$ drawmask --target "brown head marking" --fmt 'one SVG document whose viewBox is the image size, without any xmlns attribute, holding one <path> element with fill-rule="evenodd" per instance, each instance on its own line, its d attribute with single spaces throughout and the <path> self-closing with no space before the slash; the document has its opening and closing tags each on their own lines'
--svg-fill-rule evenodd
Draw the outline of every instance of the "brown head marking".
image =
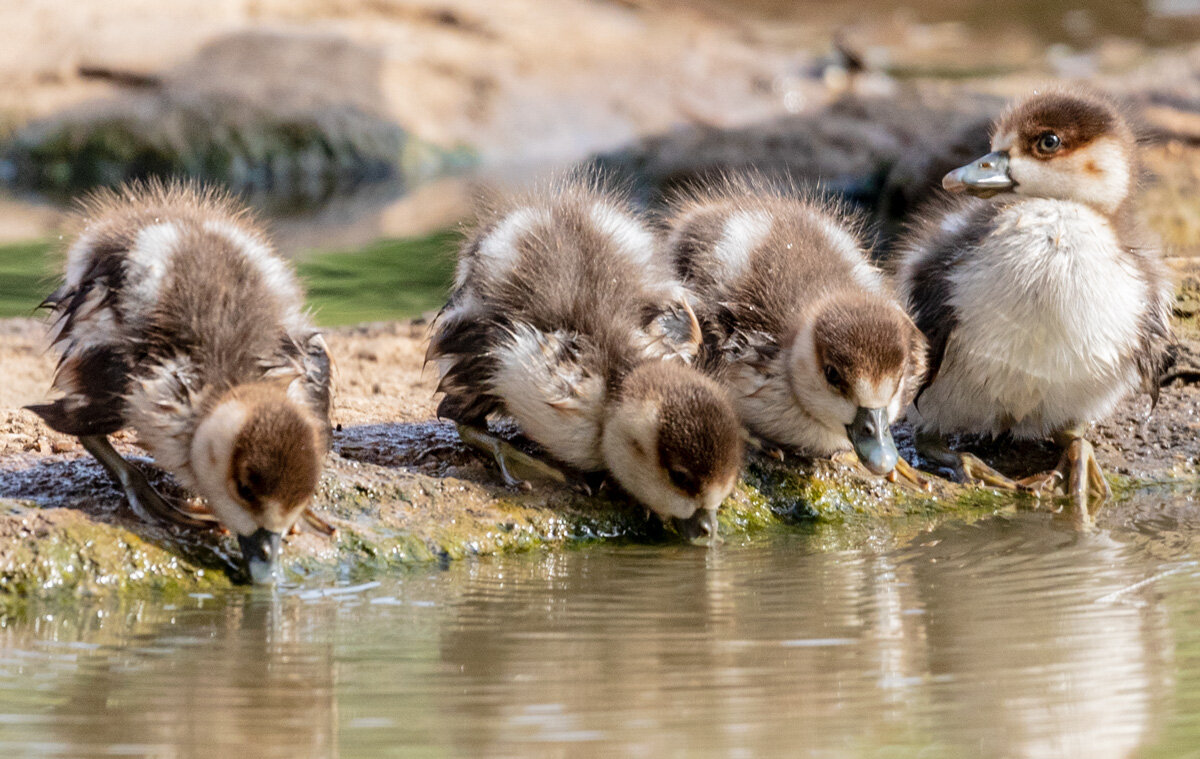
<svg viewBox="0 0 1200 759">
<path fill-rule="evenodd" d="M 833 299 L 822 307 L 813 324 L 813 345 L 819 371 L 823 373 L 826 382 L 843 395 L 847 395 L 859 379 L 866 379 L 872 386 L 889 377 L 901 378 L 907 370 L 912 329 L 907 319 L 895 306 L 875 297 L 851 296 Z"/>
<path fill-rule="evenodd" d="M 230 478 L 237 497 L 252 514 L 261 515 L 268 501 L 275 501 L 285 514 L 306 504 L 315 490 L 320 476 L 322 455 L 311 419 L 287 399 L 271 398 L 252 403 L 250 414 L 234 442 L 230 466 Z"/>
<path fill-rule="evenodd" d="M 623 389 L 653 400 L 658 405 L 659 417 L 657 447 L 658 463 L 667 474 L 673 486 L 688 497 L 694 497 L 715 485 L 724 485 L 737 475 L 743 456 L 741 426 L 736 413 L 725 391 L 715 383 L 689 367 L 669 362 L 644 365 Z"/>
<path fill-rule="evenodd" d="M 1084 147 L 1101 137 L 1114 136 L 1124 141 L 1131 139 L 1130 133 L 1115 105 L 1101 96 L 1055 91 L 1032 96 L 1020 103 L 1002 118 L 997 126 L 996 133 L 1013 135 L 1013 147 L 1026 154 L 1044 160 L 1065 155 Z"/>
</svg>

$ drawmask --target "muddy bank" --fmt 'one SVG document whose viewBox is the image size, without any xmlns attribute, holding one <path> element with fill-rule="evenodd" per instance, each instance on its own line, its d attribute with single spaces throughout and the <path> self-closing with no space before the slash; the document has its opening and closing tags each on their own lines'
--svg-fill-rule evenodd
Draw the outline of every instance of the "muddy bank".
<svg viewBox="0 0 1200 759">
<path fill-rule="evenodd" d="M 342 535 L 334 541 L 304 531 L 289 538 L 284 559 L 291 580 L 319 583 L 389 568 L 433 564 L 468 556 L 605 538 L 660 541 L 680 539 L 625 499 L 608 489 L 589 497 L 574 487 L 515 490 L 504 487 L 493 465 L 460 443 L 451 425 L 434 419 L 433 372 L 422 372 L 424 324 L 390 323 L 332 330 L 328 342 L 337 362 L 336 434 L 317 504 Z M 70 438 L 51 432 L 20 406 L 43 397 L 54 365 L 40 347 L 41 326 L 32 320 L 0 321 L 0 359 L 7 373 L 0 391 L 0 605 L 31 597 L 90 594 L 107 590 L 188 592 L 229 583 L 237 554 L 232 538 L 219 532 L 182 531 L 137 520 L 100 468 Z M 721 532 L 730 540 L 786 524 L 816 530 L 832 545 L 901 540 L 950 517 L 967 517 L 1029 501 L 941 483 L 931 494 L 889 484 L 854 467 L 754 455 L 740 486 L 721 511 Z M 1130 488 L 1147 481 L 1192 481 L 1200 455 L 1195 387 L 1181 382 L 1167 388 L 1155 417 L 1143 425 L 1145 400 L 1133 400 L 1096 432 L 1101 460 Z M 1053 463 L 1054 451 L 1037 445 L 982 451 L 1013 474 L 1029 474 Z M 144 466 L 150 463 L 129 432 L 116 437 L 117 449 Z M 182 495 L 170 478 L 150 467 L 155 484 L 169 494 Z M 907 452 L 908 432 L 902 426 L 897 435 Z"/>
</svg>

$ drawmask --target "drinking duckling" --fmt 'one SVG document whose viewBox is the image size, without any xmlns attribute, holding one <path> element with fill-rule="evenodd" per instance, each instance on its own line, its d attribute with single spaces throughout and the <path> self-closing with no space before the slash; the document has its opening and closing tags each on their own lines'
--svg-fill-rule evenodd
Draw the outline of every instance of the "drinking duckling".
<svg viewBox="0 0 1200 759">
<path fill-rule="evenodd" d="M 898 455 L 889 427 L 910 401 L 924 372 L 925 340 L 887 288 L 880 273 L 869 262 L 848 218 L 830 205 L 742 182 L 728 181 L 713 189 L 678 199 L 669 218 L 668 250 L 686 285 L 695 293 L 696 309 L 709 333 L 708 360 L 714 372 L 730 389 L 745 426 L 764 439 L 822 457 L 852 450 L 871 472 L 895 478 L 895 472 L 920 485 L 928 482 Z"/>
<path fill-rule="evenodd" d="M 493 454 L 510 485 L 523 476 L 562 478 L 554 469 L 486 433 L 486 419 L 493 411 L 503 411 L 554 458 L 585 472 L 606 470 L 626 490 L 664 520 L 677 519 L 686 535 L 716 534 L 716 511 L 737 481 L 743 453 L 741 429 L 724 389 L 686 364 L 699 348 L 700 332 L 681 287 L 660 257 L 655 238 L 624 204 L 585 180 L 559 181 L 549 192 L 513 199 L 485 216 L 460 253 L 453 293 L 436 324 L 427 357 L 436 359 L 441 371 L 439 416 L 457 421 L 462 439 Z"/>
<path fill-rule="evenodd" d="M 995 200 L 962 199 L 919 223 L 900 250 L 899 284 L 931 346 L 930 371 L 915 402 L 919 449 L 931 460 L 956 470 L 960 477 L 1007 487 L 1053 488 L 1065 477 L 1074 500 L 1085 505 L 1091 491 L 1103 498 L 1110 492 L 1085 433 L 1091 423 L 1107 415 L 1121 399 L 1140 388 L 1156 396 L 1168 338 L 1172 291 L 1157 247 L 1134 223 L 1131 198 L 1137 163 L 1137 142 L 1113 103 L 1098 95 L 1056 90 L 1026 98 L 997 121 L 991 143 L 992 152 L 944 177 L 944 189 Z M 1016 484 L 970 455 L 950 452 L 941 436 L 954 432 L 998 434 L 1006 432 L 1023 439 L 1053 435 L 1065 452 L 1052 472 Z"/>
<path fill-rule="evenodd" d="M 214 519 L 237 534 L 246 570 L 256 582 L 274 578 L 282 535 L 302 515 L 327 534 L 333 531 L 309 509 L 329 440 L 330 365 L 323 341 L 302 310 L 302 293 L 288 265 L 273 252 L 266 238 L 247 213 L 222 192 L 181 183 L 147 183 L 96 193 L 84 205 L 79 234 L 67 252 L 65 282 L 43 303 L 53 311 L 51 339 L 61 355 L 53 387 L 63 395 L 52 403 L 31 407 L 52 429 L 76 436 L 116 480 L 139 515 L 195 526 Z M 211 513 L 186 512 L 165 502 L 140 472 L 118 454 L 106 436 L 130 426 L 158 463 L 205 500 Z"/>
</svg>

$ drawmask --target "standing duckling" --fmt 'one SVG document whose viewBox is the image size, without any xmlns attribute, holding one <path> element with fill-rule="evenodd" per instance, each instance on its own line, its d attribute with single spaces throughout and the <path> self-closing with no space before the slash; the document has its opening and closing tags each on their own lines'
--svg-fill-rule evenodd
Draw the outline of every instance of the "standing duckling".
<svg viewBox="0 0 1200 759">
<path fill-rule="evenodd" d="M 486 419 L 493 411 L 504 411 L 555 458 L 585 472 L 606 470 L 622 487 L 663 519 L 681 520 L 684 533 L 716 535 L 716 510 L 737 483 L 743 452 L 740 424 L 723 388 L 686 364 L 699 348 L 700 332 L 682 289 L 660 257 L 655 238 L 622 201 L 602 192 L 591 182 L 576 179 L 557 182 L 548 192 L 513 199 L 487 214 L 460 252 L 454 291 L 438 319 L 427 356 L 437 360 L 441 370 L 439 415 L 456 421 L 464 441 L 492 452 L 510 485 L 525 473 L 557 477 L 547 466 L 486 433 Z"/>
<path fill-rule="evenodd" d="M 61 356 L 53 385 L 63 396 L 52 403 L 30 407 L 55 430 L 76 436 L 119 483 L 136 512 L 188 525 L 202 524 L 196 513 L 185 513 L 164 501 L 140 472 L 117 453 L 106 436 L 130 426 L 158 463 L 206 501 L 212 517 L 237 534 L 247 572 L 257 582 L 274 578 L 282 535 L 302 515 L 328 534 L 333 531 L 309 509 L 329 441 L 330 365 L 323 341 L 302 310 L 302 294 L 293 274 L 248 215 L 223 193 L 189 184 L 155 182 L 95 193 L 84 205 L 79 234 L 68 251 L 64 284 L 44 301 L 53 311 L 51 338 Z"/>
<path fill-rule="evenodd" d="M 827 456 L 852 449 L 872 473 L 892 476 L 895 470 L 919 485 L 927 482 L 898 455 L 889 427 L 910 401 L 924 372 L 926 343 L 907 314 L 887 290 L 881 275 L 869 262 L 847 218 L 829 205 L 730 180 L 717 188 L 681 198 L 674 205 L 669 221 L 668 249 L 681 276 L 698 301 L 697 311 L 709 332 L 708 363 L 730 389 L 745 425 L 755 434 L 777 444 L 794 447 L 812 455 Z"/>
<path fill-rule="evenodd" d="M 1029 97 L 998 119 L 987 155 L 946 175 L 944 189 L 995 200 L 962 199 L 921 222 L 901 246 L 898 272 L 900 287 L 931 344 L 931 366 L 915 405 L 919 447 L 930 460 L 955 469 L 961 477 L 1009 487 L 1018 485 L 971 456 L 950 452 L 941 436 L 957 432 L 1013 435 L 1024 440 L 1052 435 L 1065 451 L 1055 470 L 1019 484 L 1039 490 L 1052 488 L 1065 477 L 1074 500 L 1085 505 L 1092 490 L 1103 498 L 1110 492 L 1085 433 L 1090 423 L 1109 414 L 1119 401 L 1139 388 L 1156 395 L 1168 340 L 1172 291 L 1157 247 L 1134 223 L 1131 198 L 1137 163 L 1137 146 L 1133 133 L 1111 101 L 1096 95 L 1057 90 Z"/>
</svg>

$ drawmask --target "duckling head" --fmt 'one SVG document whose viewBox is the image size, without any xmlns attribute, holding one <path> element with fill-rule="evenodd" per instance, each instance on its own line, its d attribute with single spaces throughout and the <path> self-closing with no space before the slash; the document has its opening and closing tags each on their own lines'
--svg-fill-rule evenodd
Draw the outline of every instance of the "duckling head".
<svg viewBox="0 0 1200 759">
<path fill-rule="evenodd" d="M 282 537 L 308 506 L 319 481 L 323 456 L 319 424 L 313 414 L 287 397 L 285 387 L 265 383 L 234 388 L 219 399 L 197 428 L 191 448 L 191 462 L 198 489 L 219 521 L 237 534 L 245 571 L 254 583 L 272 583 L 277 575 Z"/>
<path fill-rule="evenodd" d="M 681 529 L 689 538 L 701 535 L 717 536 L 716 510 L 736 485 L 743 456 L 743 437 L 739 419 L 724 389 L 687 365 L 665 361 L 643 364 L 632 371 L 621 384 L 603 430 L 601 445 L 606 466 L 620 485 L 664 520 L 679 519 Z"/>
<path fill-rule="evenodd" d="M 992 152 L 947 174 L 943 180 L 943 187 L 950 192 L 964 192 L 983 197 L 1009 192 L 1027 196 L 1071 200 L 1089 205 L 1107 214 L 1113 213 L 1129 195 L 1133 184 L 1136 143 L 1134 135 L 1114 104 L 1098 95 L 1052 91 L 1032 96 L 1016 105 L 997 122 L 991 143 Z"/>
<path fill-rule="evenodd" d="M 847 440 L 865 467 L 877 475 L 892 472 L 899 458 L 889 427 L 906 405 L 924 367 L 925 341 L 908 316 L 897 306 L 884 298 L 862 292 L 833 295 L 815 305 L 813 318 L 796 334 L 786 363 L 791 390 L 800 406 L 836 439 Z"/>
</svg>

